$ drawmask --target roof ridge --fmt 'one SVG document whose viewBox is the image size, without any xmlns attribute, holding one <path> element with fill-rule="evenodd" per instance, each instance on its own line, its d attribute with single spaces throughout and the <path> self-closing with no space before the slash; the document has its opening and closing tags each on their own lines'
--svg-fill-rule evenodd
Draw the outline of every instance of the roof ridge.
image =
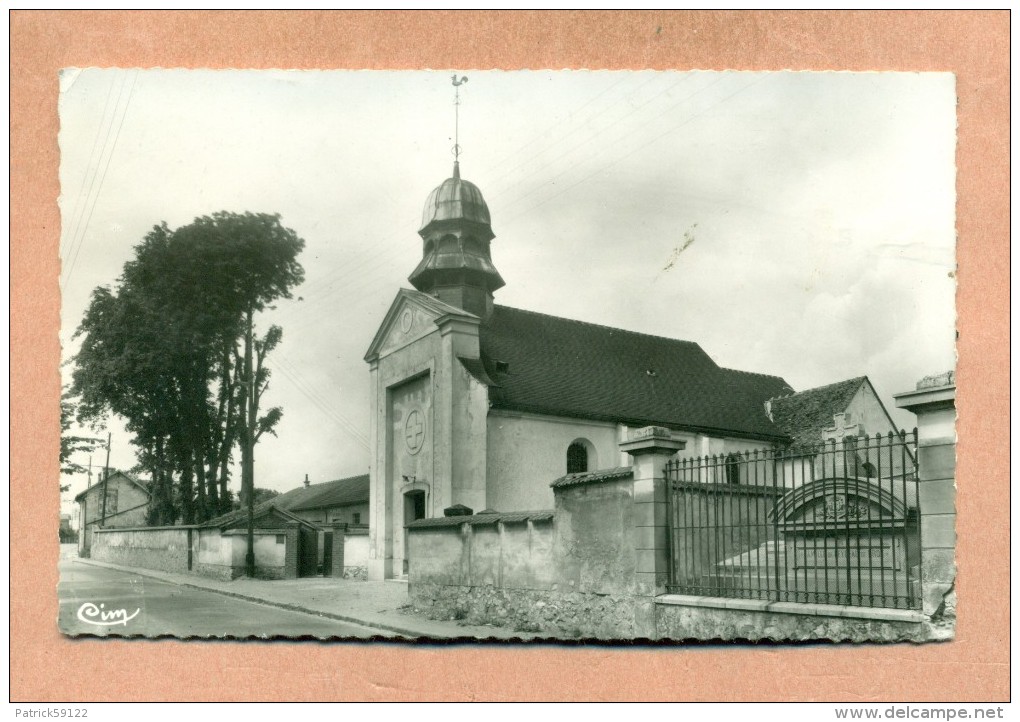
<svg viewBox="0 0 1020 722">
<path fill-rule="evenodd" d="M 639 336 L 687 344 L 701 348 L 697 342 L 673 337 L 647 333 L 575 319 L 523 309 L 516 308 L 499 304 L 494 304 L 495 308 L 500 309 L 558 320 L 606 330 L 615 331 L 635 336 Z"/>
<path fill-rule="evenodd" d="M 773 379 L 787 383 L 785 379 L 779 375 L 750 371 L 725 367 L 720 367 L 722 370 L 735 373 Z"/>
<path fill-rule="evenodd" d="M 861 376 L 849 378 L 844 380 L 806 389 L 783 396 L 775 397 L 776 399 L 815 392 L 825 391 L 837 386 L 848 385 L 853 382 L 859 384 L 868 378 L 865 374 Z"/>
<path fill-rule="evenodd" d="M 318 483 L 309 486 L 317 486 L 339 482 L 352 480 L 367 476 L 370 476 L 370 472 L 366 472 L 349 476 Z"/>
</svg>

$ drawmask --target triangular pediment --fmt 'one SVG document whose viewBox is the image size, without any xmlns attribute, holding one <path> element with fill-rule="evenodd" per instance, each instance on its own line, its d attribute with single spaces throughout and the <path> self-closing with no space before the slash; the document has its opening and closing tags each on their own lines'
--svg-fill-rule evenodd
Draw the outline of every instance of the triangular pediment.
<svg viewBox="0 0 1020 722">
<path fill-rule="evenodd" d="M 439 322 L 449 318 L 461 318 L 478 321 L 476 316 L 421 292 L 408 289 L 400 289 L 385 316 L 365 356 L 367 362 L 437 331 Z"/>
</svg>

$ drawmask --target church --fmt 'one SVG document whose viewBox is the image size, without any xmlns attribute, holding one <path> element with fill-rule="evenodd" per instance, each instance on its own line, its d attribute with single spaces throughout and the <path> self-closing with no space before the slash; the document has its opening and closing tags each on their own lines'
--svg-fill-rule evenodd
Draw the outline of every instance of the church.
<svg viewBox="0 0 1020 722">
<path fill-rule="evenodd" d="M 445 509 L 459 504 L 472 510 L 521 511 L 553 508 L 552 481 L 565 474 L 619 467 L 631 463 L 619 447 L 631 430 L 651 425 L 669 428 L 675 439 L 687 442 L 682 457 L 724 454 L 896 429 L 866 376 L 797 393 L 780 377 L 719 367 L 697 343 L 643 334 L 497 305 L 493 294 L 506 284 L 491 259 L 493 232 L 489 210 L 479 188 L 461 177 L 457 160 L 452 175 L 431 192 L 426 201 L 419 233 L 423 242 L 422 259 L 408 277 L 413 289 L 399 289 L 364 358 L 370 367 L 371 435 L 369 579 L 401 578 L 407 571 L 404 525 L 421 518 L 443 516 Z"/>
</svg>

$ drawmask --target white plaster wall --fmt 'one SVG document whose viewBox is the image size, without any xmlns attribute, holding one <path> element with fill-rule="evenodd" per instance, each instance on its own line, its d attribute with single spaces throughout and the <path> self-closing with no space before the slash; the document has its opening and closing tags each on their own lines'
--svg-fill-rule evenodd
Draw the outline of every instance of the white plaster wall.
<svg viewBox="0 0 1020 722">
<path fill-rule="evenodd" d="M 456 444 L 456 452 L 452 456 L 450 504 L 463 504 L 478 511 L 487 506 L 487 457 L 486 453 L 488 420 L 488 387 L 474 379 L 459 361 L 452 368 L 452 384 L 455 392 L 452 399 L 452 436 Z"/>
<path fill-rule="evenodd" d="M 285 555 L 286 543 L 277 543 L 277 533 L 256 533 L 254 537 L 255 566 L 264 567 L 283 567 L 285 563 Z M 245 559 L 247 548 L 247 539 L 246 534 L 231 535 L 232 543 L 232 565 L 241 567 L 245 566 Z M 284 535 L 286 531 L 280 530 L 279 534 Z"/>
<path fill-rule="evenodd" d="M 955 408 L 945 409 L 925 412 L 917 416 L 919 441 L 924 442 L 939 439 L 955 440 L 956 436 L 955 428 L 956 414 Z"/>
<path fill-rule="evenodd" d="M 369 524 L 369 504 L 367 503 L 347 506 L 341 508 L 329 510 L 327 524 L 334 522 L 339 522 L 351 524 L 355 524 L 354 515 L 355 513 L 359 514 L 360 524 Z"/>
<path fill-rule="evenodd" d="M 218 529 L 197 530 L 197 539 L 195 543 L 197 547 L 195 555 L 198 564 L 230 566 L 232 562 L 232 545 L 230 537 L 223 537 Z"/>
<path fill-rule="evenodd" d="M 872 391 L 870 384 L 864 383 L 849 404 L 846 411 L 852 415 L 851 424 L 863 424 L 867 436 L 874 437 L 876 433 L 880 433 L 884 436 L 890 431 L 897 431 L 889 418 L 876 394 Z"/>
<path fill-rule="evenodd" d="M 706 457 L 724 457 L 731 453 L 746 454 L 750 452 L 771 450 L 772 446 L 768 441 L 702 435 L 677 434 L 674 438 L 679 438 L 687 441 L 687 446 L 677 454 L 677 459 L 698 459 L 702 460 Z M 772 465 L 761 461 L 756 464 L 751 460 L 746 460 L 742 457 L 740 468 L 740 484 L 772 485 L 773 481 Z M 690 480 L 708 483 L 727 483 L 725 465 L 717 461 L 713 463 L 711 459 L 698 464 L 698 471 L 688 474 Z"/>
<path fill-rule="evenodd" d="M 566 473 L 566 455 L 568 446 L 577 438 L 585 438 L 595 447 L 597 459 L 588 459 L 591 470 L 613 468 L 620 465 L 616 424 L 495 411 L 490 411 L 487 422 L 488 436 L 487 470 L 488 474 L 487 506 L 498 511 L 514 511 L 552 509 L 554 498 L 549 484 Z"/>
<path fill-rule="evenodd" d="M 354 504 L 340 507 L 306 510 L 287 510 L 298 517 L 316 524 L 328 525 L 334 522 L 339 522 L 351 524 L 355 523 L 354 518 L 355 513 L 360 514 L 360 524 L 369 524 L 369 502 Z"/>
<path fill-rule="evenodd" d="M 367 535 L 358 535 L 356 536 L 346 536 L 344 544 L 344 567 L 351 567 L 356 566 L 359 567 L 366 566 L 368 558 L 369 538 Z"/>
</svg>

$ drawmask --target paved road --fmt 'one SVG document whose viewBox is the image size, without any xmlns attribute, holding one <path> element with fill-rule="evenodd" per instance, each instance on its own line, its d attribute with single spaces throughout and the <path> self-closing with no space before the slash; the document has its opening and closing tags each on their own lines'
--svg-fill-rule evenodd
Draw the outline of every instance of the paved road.
<svg viewBox="0 0 1020 722">
<path fill-rule="evenodd" d="M 147 636 L 170 635 L 181 637 L 243 637 L 300 636 L 358 638 L 393 635 L 389 632 L 331 619 L 250 602 L 211 592 L 177 585 L 127 572 L 94 566 L 65 558 L 60 561 L 59 602 L 59 629 L 66 634 L 89 634 L 103 636 L 143 635 Z M 116 622 L 103 625 L 94 622 Z"/>
</svg>

